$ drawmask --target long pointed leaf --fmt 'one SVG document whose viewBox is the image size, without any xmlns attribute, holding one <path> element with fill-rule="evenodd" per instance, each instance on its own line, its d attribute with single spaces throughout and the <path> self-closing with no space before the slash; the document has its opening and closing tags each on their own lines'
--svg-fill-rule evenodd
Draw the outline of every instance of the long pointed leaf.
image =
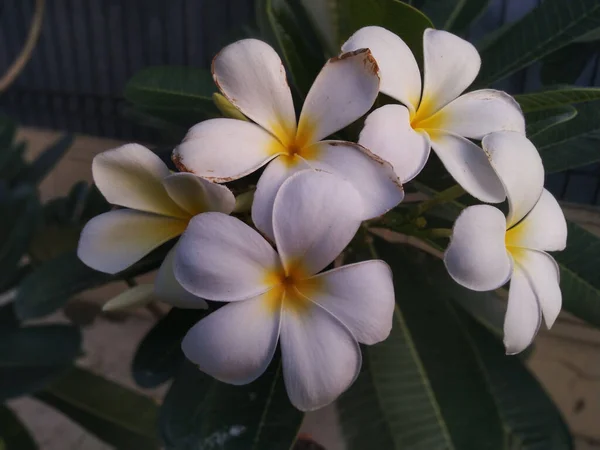
<svg viewBox="0 0 600 450">
<path fill-rule="evenodd" d="M 520 105 L 524 113 L 539 111 L 577 103 L 589 102 L 596 100 L 600 100 L 600 88 L 590 87 L 563 87 L 560 88 L 537 92 L 515 95 L 515 99 Z"/>
</svg>

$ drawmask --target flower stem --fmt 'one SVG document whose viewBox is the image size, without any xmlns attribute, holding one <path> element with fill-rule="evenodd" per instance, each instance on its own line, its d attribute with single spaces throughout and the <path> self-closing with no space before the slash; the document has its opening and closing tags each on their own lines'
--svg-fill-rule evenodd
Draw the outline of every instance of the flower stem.
<svg viewBox="0 0 600 450">
<path fill-rule="evenodd" d="M 467 192 L 458 184 L 440 192 L 432 198 L 421 203 L 415 208 L 414 212 L 414 216 L 417 217 L 421 215 L 426 211 L 430 209 L 435 206 L 452 201 L 460 197 Z"/>
</svg>

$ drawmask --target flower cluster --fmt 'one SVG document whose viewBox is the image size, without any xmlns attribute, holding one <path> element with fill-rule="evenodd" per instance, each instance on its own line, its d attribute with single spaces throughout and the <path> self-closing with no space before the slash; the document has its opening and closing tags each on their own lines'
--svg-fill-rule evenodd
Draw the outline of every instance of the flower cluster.
<svg viewBox="0 0 600 450">
<path fill-rule="evenodd" d="M 85 226 L 79 245 L 79 257 L 90 267 L 113 274 L 122 271 L 168 240 L 182 236 L 161 264 L 151 295 L 182 308 L 207 308 L 206 300 L 225 303 L 190 329 L 181 345 L 186 356 L 205 372 L 224 382 L 241 385 L 253 381 L 266 370 L 280 342 L 284 381 L 291 401 L 300 410 L 313 410 L 332 402 L 355 381 L 361 366 L 360 343 L 370 345 L 386 339 L 390 332 L 395 301 L 391 270 L 383 261 L 374 260 L 328 269 L 354 237 L 363 221 L 383 215 L 403 200 L 402 184 L 419 175 L 432 148 L 448 171 L 467 192 L 483 202 L 498 203 L 508 199 L 508 216 L 489 205 L 467 207 L 458 218 L 444 260 L 452 278 L 473 290 L 492 290 L 512 279 L 505 328 L 505 341 L 509 354 L 521 351 L 533 340 L 542 316 L 550 327 L 562 307 L 556 263 L 545 251 L 563 249 L 566 241 L 566 224 L 558 203 L 543 187 L 544 173 L 538 152 L 525 136 L 524 118 L 517 103 L 506 93 L 488 89 L 462 94 L 476 78 L 481 61 L 473 45 L 445 31 L 425 30 L 423 78 L 412 52 L 398 36 L 380 27 L 364 27 L 347 40 L 340 56 L 330 59 L 317 76 L 297 119 L 283 64 L 275 51 L 263 41 L 246 39 L 227 46 L 213 59 L 213 79 L 224 97 L 248 120 L 225 118 L 207 120 L 192 127 L 171 156 L 180 173 L 174 173 L 150 150 L 133 143 L 98 155 L 92 164 L 95 184 L 111 204 L 123 207 L 96 217 Z M 236 198 L 224 184 L 263 168 L 251 208 L 253 227 L 233 215 Z M 368 113 L 357 143 L 330 138 Z M 380 91 L 399 102 L 371 110 Z"/>
</svg>

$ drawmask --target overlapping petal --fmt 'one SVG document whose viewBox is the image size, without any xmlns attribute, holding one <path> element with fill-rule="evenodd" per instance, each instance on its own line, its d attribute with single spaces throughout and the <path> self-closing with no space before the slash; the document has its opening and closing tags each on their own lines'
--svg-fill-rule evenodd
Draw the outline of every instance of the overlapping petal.
<svg viewBox="0 0 600 450">
<path fill-rule="evenodd" d="M 400 180 L 389 163 L 381 159 L 360 145 L 342 141 L 322 141 L 312 146 L 314 158 L 306 160 L 313 168 L 320 169 L 335 174 L 351 183 L 360 194 L 362 201 L 362 208 L 356 206 L 357 210 L 362 209 L 362 219 L 364 220 L 380 216 L 400 203 L 404 197 L 404 192 Z"/>
<path fill-rule="evenodd" d="M 127 144 L 116 149 L 103 152 L 95 157 L 92 164 L 92 169 L 94 181 L 108 202 L 113 204 L 143 211 L 174 217 L 184 218 L 188 216 L 187 212 L 183 210 L 170 198 L 161 181 L 171 173 L 159 157 L 148 149 L 138 144 Z"/>
<path fill-rule="evenodd" d="M 350 386 L 358 375 L 361 364 L 361 354 L 358 344 L 349 329 L 331 314 L 314 303 L 311 308 L 301 314 L 285 313 L 282 319 L 280 339 L 281 343 L 284 381 L 291 403 L 297 408 L 303 411 L 315 410 L 332 402 Z"/>
<path fill-rule="evenodd" d="M 264 42 L 254 39 L 243 39 L 227 46 L 214 58 L 212 65 L 213 78 L 224 96 L 245 115 L 275 135 L 285 144 L 295 135 L 296 127 L 296 117 L 291 93 L 287 81 L 284 67 L 281 60 L 274 49 Z"/>
<path fill-rule="evenodd" d="M 459 96 L 475 79 L 480 69 L 481 59 L 475 47 L 467 41 L 451 33 L 441 30 L 427 29 L 424 33 L 423 43 L 424 57 L 424 78 L 422 98 L 418 109 L 417 116 L 423 118 L 430 116 Z"/>
<path fill-rule="evenodd" d="M 272 359 L 278 341 L 281 317 L 281 311 L 273 311 L 264 306 L 264 294 L 251 299 L 227 304 L 200 321 L 188 331 L 182 343 L 183 353 L 204 372 L 223 382 L 238 385 L 250 383 L 263 373 Z"/>
<path fill-rule="evenodd" d="M 485 205 L 476 205 L 465 209 L 455 221 L 452 237 L 444 256 L 444 262 L 449 273 L 456 282 L 470 289 L 477 291 L 485 291 L 495 289 L 506 283 L 511 276 L 512 268 L 512 261 L 505 247 L 505 218 L 501 211 L 491 206 Z"/>
<path fill-rule="evenodd" d="M 351 36 L 342 46 L 342 52 L 348 52 L 366 48 L 370 49 L 379 67 L 381 80 L 380 91 L 404 104 L 413 114 L 418 106 L 421 94 L 421 76 L 418 65 L 411 50 L 398 36 L 384 28 L 376 26 L 368 26 L 360 29 Z"/>
<path fill-rule="evenodd" d="M 163 181 L 164 186 L 169 195 L 173 200 L 176 203 L 191 216 L 208 211 L 222 212 L 227 214 L 231 213 L 235 205 L 235 197 L 227 187 L 213 183 L 207 180 L 190 173 L 175 173 L 166 177 Z"/>
<path fill-rule="evenodd" d="M 492 166 L 504 187 L 509 205 L 509 211 L 507 217 L 507 227 L 511 227 L 522 219 L 535 205 L 542 194 L 544 181 L 544 170 L 542 161 L 536 148 L 524 135 L 516 132 L 497 132 L 485 136 L 482 142 L 482 147 L 487 154 Z"/>
<path fill-rule="evenodd" d="M 167 255 L 160 267 L 154 282 L 154 294 L 155 298 L 176 307 L 190 309 L 206 309 L 208 306 L 205 300 L 192 294 L 182 287 L 180 283 L 176 280 L 174 273 L 174 264 L 175 252 L 178 246 L 175 246 Z"/>
<path fill-rule="evenodd" d="M 301 170 L 311 169 L 310 167 L 301 157 L 297 156 L 290 157 L 285 155 L 276 158 L 269 163 L 263 172 L 258 182 L 252 206 L 252 220 L 258 230 L 274 241 L 273 226 L 273 204 L 276 194 L 283 183 L 293 174 Z"/>
<path fill-rule="evenodd" d="M 314 277 L 310 282 L 312 289 L 304 290 L 299 286 L 299 291 L 308 298 L 323 307 L 343 323 L 360 343 L 371 345 L 386 340 L 391 330 L 393 313 L 395 301 L 391 270 L 385 262 L 378 260 L 372 260 L 344 266 L 323 273 Z"/>
<path fill-rule="evenodd" d="M 300 268 L 306 275 L 312 275 L 323 269 L 337 257 L 351 240 L 360 226 L 362 213 L 362 202 L 358 193 L 350 183 L 335 175 L 321 171 L 305 170 L 295 174 L 283 183 L 274 201 L 273 214 L 273 225 L 275 241 L 282 263 L 288 272 Z"/>
<path fill-rule="evenodd" d="M 78 256 L 86 265 L 100 271 L 113 274 L 121 271 L 132 265 L 158 246 L 179 235 L 185 230 L 187 221 L 179 219 L 131 210 L 123 209 L 105 213 L 95 217 L 87 223 L 81 234 L 78 247 Z"/>
<path fill-rule="evenodd" d="M 506 244 L 510 246 L 526 248 L 545 251 L 555 251 L 562 250 L 566 247 L 567 231 L 567 225 L 563 212 L 555 198 L 548 191 L 544 189 L 538 201 L 535 206 L 523 220 L 507 232 L 506 240 Z"/>
<path fill-rule="evenodd" d="M 416 131 L 411 127 L 408 109 L 401 105 L 390 104 L 379 108 L 374 111 L 367 117 L 363 128 L 360 134 L 359 143 L 382 159 L 390 163 L 401 182 L 405 183 L 413 179 L 424 167 L 428 159 L 431 147 L 428 135 L 424 132 Z"/>
<path fill-rule="evenodd" d="M 278 255 L 260 234 L 236 218 L 218 212 L 209 212 L 196 216 L 191 220 L 185 233 L 179 241 L 174 264 L 174 271 L 177 281 L 187 290 L 198 297 L 220 301 L 232 301 L 249 299 L 267 291 L 272 287 L 268 274 L 280 267 Z"/>
<path fill-rule="evenodd" d="M 297 145 L 305 145 L 318 141 L 340 130 L 361 117 L 371 108 L 379 92 L 379 70 L 373 57 L 368 49 L 363 49 L 343 54 L 328 61 L 315 80 L 305 100 L 299 120 Z"/>
<path fill-rule="evenodd" d="M 284 148 L 278 140 L 265 130 L 253 123 L 232 119 L 220 118 L 204 121 L 192 127 L 181 144 L 173 151 L 173 159 L 178 168 L 184 172 L 190 172 L 214 182 L 225 182 L 240 178 L 256 170 L 280 153 L 286 152 Z"/>
<path fill-rule="evenodd" d="M 143 306 L 157 299 L 154 293 L 154 289 L 152 284 L 140 284 L 124 291 L 111 299 L 102 306 L 102 311 L 117 311 L 135 308 Z"/>
<path fill-rule="evenodd" d="M 479 146 L 460 136 L 441 131 L 429 132 L 432 147 L 449 173 L 466 191 L 476 198 L 484 202 L 495 203 L 502 202 L 506 197 L 504 189 L 486 154 Z"/>
</svg>

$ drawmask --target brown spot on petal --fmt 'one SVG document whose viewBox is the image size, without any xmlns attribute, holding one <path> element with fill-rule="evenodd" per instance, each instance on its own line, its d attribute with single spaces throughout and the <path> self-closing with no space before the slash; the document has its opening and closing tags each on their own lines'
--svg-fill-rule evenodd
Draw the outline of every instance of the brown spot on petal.
<svg viewBox="0 0 600 450">
<path fill-rule="evenodd" d="M 366 69 L 379 77 L 379 68 L 377 62 L 368 48 L 360 49 L 344 53 L 330 59 L 329 62 L 333 63 L 339 61 L 358 55 L 364 54 L 365 57 L 363 61 L 363 64 Z"/>
<path fill-rule="evenodd" d="M 193 173 L 195 172 L 191 170 L 186 167 L 183 163 L 181 159 L 181 156 L 175 152 L 174 151 L 171 157 L 172 161 L 176 167 L 180 172 L 184 172 Z"/>
</svg>

